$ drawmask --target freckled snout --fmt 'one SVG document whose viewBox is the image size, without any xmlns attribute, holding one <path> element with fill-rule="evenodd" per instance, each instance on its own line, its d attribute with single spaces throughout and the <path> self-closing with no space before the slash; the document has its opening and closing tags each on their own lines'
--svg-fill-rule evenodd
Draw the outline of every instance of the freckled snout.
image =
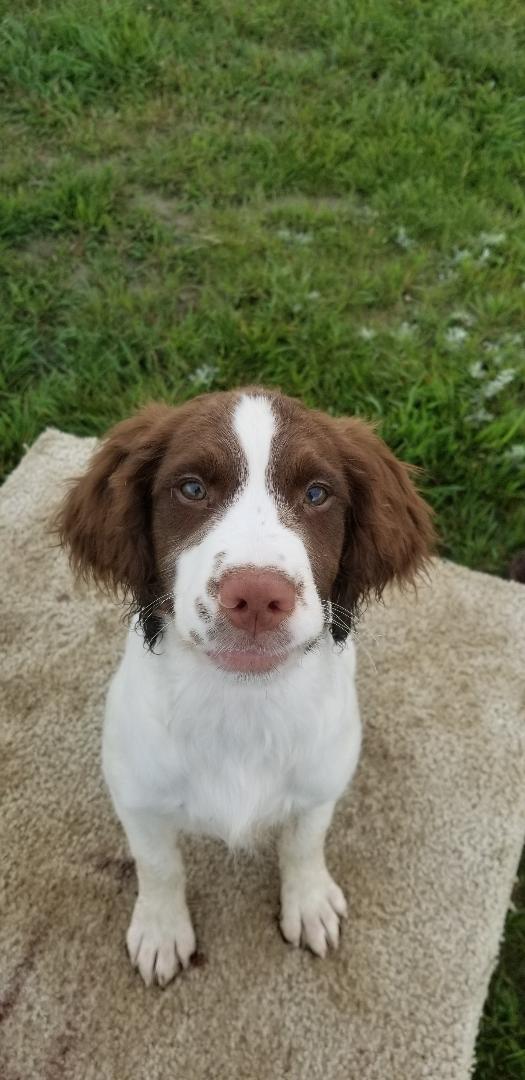
<svg viewBox="0 0 525 1080">
<path fill-rule="evenodd" d="M 296 599 L 295 585 L 283 575 L 273 570 L 238 570 L 237 571 L 226 574 L 219 586 L 218 600 L 222 613 L 235 627 L 243 630 L 254 637 L 259 633 L 276 629 L 294 610 Z"/>
</svg>

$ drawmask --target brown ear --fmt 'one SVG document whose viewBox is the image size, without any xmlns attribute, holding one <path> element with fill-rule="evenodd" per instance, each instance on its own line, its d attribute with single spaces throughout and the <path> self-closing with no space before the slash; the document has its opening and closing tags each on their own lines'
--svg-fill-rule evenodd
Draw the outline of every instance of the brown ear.
<svg viewBox="0 0 525 1080">
<path fill-rule="evenodd" d="M 397 460 L 383 441 L 375 434 L 372 425 L 358 419 L 343 419 L 335 421 L 347 472 L 350 502 L 346 525 L 344 547 L 337 576 L 332 593 L 332 601 L 343 606 L 348 614 L 341 613 L 343 622 L 353 621 L 370 596 L 380 598 L 387 584 L 395 580 L 401 585 L 413 582 L 428 561 L 435 543 L 431 509 L 418 494 L 411 479 L 416 469 Z M 347 636 L 345 632 L 333 626 L 333 636 L 340 640 Z"/>
<path fill-rule="evenodd" d="M 160 592 L 151 533 L 151 489 L 156 470 L 173 427 L 173 409 L 163 405 L 152 405 L 112 428 L 93 458 L 86 473 L 73 483 L 58 512 L 56 524 L 61 542 L 69 550 L 71 566 L 84 578 L 92 578 L 100 585 L 114 592 L 120 591 L 132 601 L 133 607 L 142 609 L 158 596 Z"/>
</svg>

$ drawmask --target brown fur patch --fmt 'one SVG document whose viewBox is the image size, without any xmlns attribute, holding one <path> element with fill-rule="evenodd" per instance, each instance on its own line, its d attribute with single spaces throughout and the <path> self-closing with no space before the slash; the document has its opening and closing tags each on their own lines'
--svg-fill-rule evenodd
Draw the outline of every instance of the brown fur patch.
<svg viewBox="0 0 525 1080">
<path fill-rule="evenodd" d="M 242 456 L 233 438 L 230 420 L 236 394 L 218 393 L 201 396 L 177 408 L 161 404 L 150 405 L 109 432 L 84 475 L 74 482 L 57 516 L 56 526 L 62 543 L 68 547 L 73 568 L 85 578 L 93 577 L 103 588 L 123 593 L 139 613 L 147 639 L 152 643 L 162 626 L 161 616 L 153 603 L 171 588 L 173 552 L 182 550 L 207 530 L 222 507 L 239 485 L 243 470 Z M 207 497 L 201 501 L 189 501 L 180 494 L 180 486 L 185 478 L 198 475 L 206 487 Z"/>
<path fill-rule="evenodd" d="M 436 542 L 431 510 L 418 493 L 413 481 L 418 472 L 412 467 L 399 461 L 375 432 L 372 426 L 359 419 L 341 419 L 334 422 L 348 484 L 349 500 L 345 524 L 345 536 L 339 569 L 330 598 L 354 614 L 371 595 L 379 599 L 388 583 L 395 582 L 399 585 L 414 584 L 419 573 L 425 569 Z"/>
<path fill-rule="evenodd" d="M 364 602 L 372 595 L 379 597 L 388 583 L 395 580 L 400 584 L 412 582 L 425 565 L 435 541 L 430 509 L 418 494 L 412 481 L 414 470 L 398 461 L 370 424 L 358 419 L 337 419 L 306 408 L 295 400 L 278 395 L 271 400 L 281 425 L 274 440 L 274 451 L 269 480 L 284 506 L 291 512 L 308 550 L 316 585 L 321 598 L 338 604 L 345 610 L 334 616 L 333 636 L 343 639 Z M 325 484 L 332 496 L 318 507 L 307 506 L 304 500 L 307 487 L 313 483 Z"/>
</svg>

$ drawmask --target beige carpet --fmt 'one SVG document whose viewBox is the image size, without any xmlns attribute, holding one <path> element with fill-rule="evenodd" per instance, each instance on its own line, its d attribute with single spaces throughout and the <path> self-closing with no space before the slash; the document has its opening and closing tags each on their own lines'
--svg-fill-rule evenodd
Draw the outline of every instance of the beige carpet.
<svg viewBox="0 0 525 1080">
<path fill-rule="evenodd" d="M 324 962 L 285 947 L 276 928 L 278 881 L 272 846 L 232 863 L 221 845 L 206 841 L 188 843 L 189 897 L 199 939 L 199 964 L 167 990 L 146 990 L 127 962 L 123 940 L 135 893 L 134 872 L 100 778 L 99 747 L 104 692 L 125 633 L 115 607 L 86 588 L 74 589 L 63 554 L 52 548 L 43 528 L 65 478 L 81 470 L 94 444 L 49 430 L 41 437 L 0 492 L 2 688 L 0 722 L 2 736 L 0 1066 L 1 1080 L 350 1080 L 464 1080 L 469 1074 L 477 1025 L 499 941 L 525 828 L 524 640 L 525 588 L 447 564 L 436 564 L 432 587 L 422 587 L 418 601 L 397 598 L 370 613 L 361 632 L 360 691 L 366 730 L 364 753 L 356 781 L 339 812 L 329 842 L 329 862 L 352 902 L 340 952 Z"/>
</svg>

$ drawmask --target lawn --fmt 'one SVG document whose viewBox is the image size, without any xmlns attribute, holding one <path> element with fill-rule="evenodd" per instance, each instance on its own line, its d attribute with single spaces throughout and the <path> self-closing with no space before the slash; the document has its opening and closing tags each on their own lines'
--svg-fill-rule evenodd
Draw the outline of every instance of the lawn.
<svg viewBox="0 0 525 1080">
<path fill-rule="evenodd" d="M 525 543 L 525 192 L 525 11 L 521 0 L 327 0 L 315 5 L 295 0 L 152 0 L 147 4 L 131 0 L 22 0 L 5 12 L 0 31 L 0 467 L 5 475 L 46 424 L 81 434 L 99 433 L 142 401 L 157 397 L 180 401 L 200 391 L 256 381 L 274 385 L 335 413 L 359 413 L 376 419 L 384 436 L 400 455 L 424 468 L 423 490 L 436 510 L 445 557 L 499 575 Z M 525 873 L 478 1039 L 477 1080 L 525 1078 Z"/>
</svg>

